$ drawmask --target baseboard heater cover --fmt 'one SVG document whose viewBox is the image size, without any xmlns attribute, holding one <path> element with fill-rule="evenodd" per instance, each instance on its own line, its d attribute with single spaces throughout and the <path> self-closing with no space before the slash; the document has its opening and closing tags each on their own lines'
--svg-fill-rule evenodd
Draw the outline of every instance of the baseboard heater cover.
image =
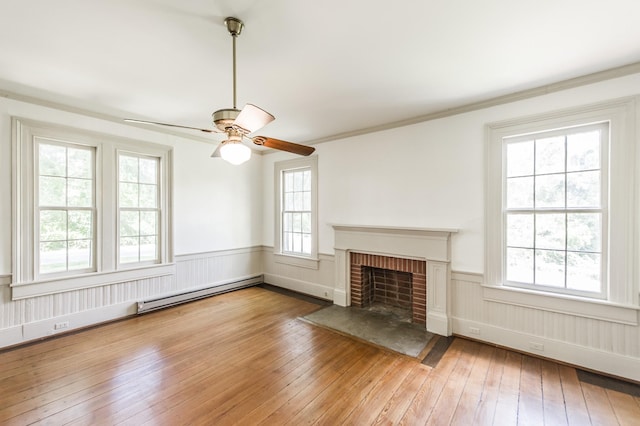
<svg viewBox="0 0 640 426">
<path fill-rule="evenodd" d="M 263 283 L 263 275 L 257 276 L 213 286 L 201 289 L 167 296 L 138 302 L 137 307 L 137 314 L 142 314 L 156 310 L 216 295 L 240 289 L 254 286 Z"/>
</svg>

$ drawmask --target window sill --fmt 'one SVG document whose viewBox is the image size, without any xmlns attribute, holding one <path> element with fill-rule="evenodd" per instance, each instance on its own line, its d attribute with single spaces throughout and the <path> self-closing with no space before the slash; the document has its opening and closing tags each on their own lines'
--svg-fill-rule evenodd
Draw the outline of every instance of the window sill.
<svg viewBox="0 0 640 426">
<path fill-rule="evenodd" d="M 319 269 L 319 258 L 310 258 L 290 255 L 286 255 L 281 253 L 274 253 L 274 259 L 276 263 L 286 264 L 288 265 L 306 268 L 315 270 Z"/>
<path fill-rule="evenodd" d="M 17 300 L 95 287 L 114 284 L 175 274 L 175 264 L 171 263 L 156 265 L 141 268 L 86 274 L 68 277 L 64 277 L 53 279 L 21 283 L 12 283 L 10 286 L 12 290 L 12 300 Z"/>
<path fill-rule="evenodd" d="M 589 299 L 567 295 L 543 293 L 531 290 L 509 287 L 503 287 L 483 285 L 483 298 L 487 301 L 530 308 L 600 320 L 637 326 L 640 307 L 593 299 Z"/>
</svg>

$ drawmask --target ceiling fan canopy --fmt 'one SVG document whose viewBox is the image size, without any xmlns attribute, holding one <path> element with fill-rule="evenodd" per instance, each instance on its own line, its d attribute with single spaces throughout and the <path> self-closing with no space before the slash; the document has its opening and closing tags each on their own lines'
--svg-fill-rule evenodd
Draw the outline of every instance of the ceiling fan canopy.
<svg viewBox="0 0 640 426">
<path fill-rule="evenodd" d="M 251 136 L 249 135 L 265 126 L 275 119 L 273 115 L 258 106 L 248 103 L 241 110 L 237 109 L 236 78 L 236 40 L 244 28 L 244 24 L 240 19 L 233 17 L 227 17 L 224 21 L 228 31 L 232 38 L 233 55 L 232 59 L 233 69 L 233 107 L 218 110 L 212 113 L 212 119 L 215 129 L 205 129 L 173 124 L 152 121 L 133 119 L 124 119 L 128 122 L 157 125 L 200 131 L 208 133 L 225 133 L 228 137 L 218 145 L 210 157 L 220 157 L 233 164 L 240 164 L 250 159 L 251 151 L 243 142 L 244 138 L 250 140 L 256 145 L 306 156 L 314 152 L 315 148 L 295 143 L 262 136 Z"/>
</svg>

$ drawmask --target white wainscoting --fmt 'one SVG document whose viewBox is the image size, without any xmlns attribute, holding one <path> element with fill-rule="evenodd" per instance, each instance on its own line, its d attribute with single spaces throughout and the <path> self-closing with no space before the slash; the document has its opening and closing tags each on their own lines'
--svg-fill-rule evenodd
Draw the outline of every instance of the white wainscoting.
<svg viewBox="0 0 640 426">
<path fill-rule="evenodd" d="M 319 254 L 319 260 L 317 269 L 296 266 L 291 264 L 276 261 L 273 251 L 273 247 L 264 246 L 263 249 L 263 272 L 265 284 L 266 283 L 315 297 L 328 300 L 334 300 L 335 274 L 334 256 L 326 254 Z"/>
<path fill-rule="evenodd" d="M 640 382 L 640 327 L 614 322 L 581 317 L 573 315 L 483 300 L 482 275 L 453 272 L 452 277 L 452 302 L 453 330 L 454 334 L 461 335 L 540 356 L 630 379 Z"/>
<path fill-rule="evenodd" d="M 0 276 L 0 347 L 10 346 L 131 315 L 136 312 L 136 304 L 140 300 L 220 285 L 262 274 L 262 246 L 175 256 L 176 274 L 60 293 L 12 301 L 10 296 L 9 277 Z"/>
</svg>

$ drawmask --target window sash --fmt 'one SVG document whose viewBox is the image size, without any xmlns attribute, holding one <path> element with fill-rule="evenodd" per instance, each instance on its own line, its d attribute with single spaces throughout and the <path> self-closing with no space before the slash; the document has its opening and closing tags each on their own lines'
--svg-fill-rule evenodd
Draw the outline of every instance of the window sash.
<svg viewBox="0 0 640 426">
<path fill-rule="evenodd" d="M 96 151 L 95 147 L 72 142 L 41 137 L 33 137 L 34 169 L 34 189 L 33 193 L 35 210 L 33 236 L 34 240 L 33 259 L 34 277 L 47 279 L 97 271 L 96 252 L 97 242 L 96 233 L 97 214 L 96 201 Z M 64 165 L 62 170 L 54 174 L 41 170 L 41 149 L 46 146 L 64 148 Z M 41 177 L 64 179 L 64 204 L 60 200 L 57 204 L 45 203 L 41 196 Z M 46 212 L 59 212 L 64 214 L 64 232 L 58 229 L 59 235 L 54 239 L 48 239 L 42 240 L 43 220 Z M 89 181 L 91 193 L 90 200 L 85 200 L 84 205 L 70 205 L 69 190 L 69 180 Z M 85 238 L 73 238 L 73 231 L 70 226 L 69 217 L 75 212 L 88 212 L 90 224 L 86 232 Z M 70 169 L 69 150 L 89 152 L 88 168 L 85 172 L 85 176 L 80 176 Z M 50 247 L 58 246 L 58 250 L 52 250 L 46 255 L 42 248 L 48 245 Z M 64 266 L 51 267 L 51 263 L 56 261 Z M 49 271 L 45 265 L 45 258 L 50 265 Z M 70 251 L 75 251 L 75 256 L 71 255 Z M 75 262 L 80 267 L 72 267 Z"/>
<path fill-rule="evenodd" d="M 161 166 L 160 158 L 131 152 L 119 151 L 118 156 L 118 180 L 117 195 L 118 204 L 117 227 L 117 258 L 119 267 L 129 267 L 143 265 L 150 265 L 160 263 L 161 259 L 161 248 L 162 236 L 161 231 L 162 217 Z M 122 235 L 122 231 L 126 226 L 128 221 L 122 221 L 125 213 L 138 213 L 137 232 Z M 137 160 L 136 176 L 128 175 L 123 177 L 121 168 L 123 157 Z M 141 189 L 146 187 L 155 187 L 153 207 L 140 205 L 145 203 L 141 201 Z M 137 187 L 137 198 L 133 206 L 128 205 L 132 200 L 123 203 L 123 185 Z M 155 180 L 144 179 L 141 169 L 141 161 L 152 161 L 155 165 L 154 174 Z M 143 213 L 152 213 L 155 217 L 153 226 L 154 232 L 143 232 Z"/>
<path fill-rule="evenodd" d="M 597 298 L 605 298 L 607 291 L 607 208 L 608 204 L 607 183 L 607 159 L 609 123 L 605 122 L 513 137 L 503 137 L 502 220 L 503 245 L 502 270 L 503 285 Z M 588 167 L 578 170 L 571 170 L 568 166 L 568 136 L 594 131 L 599 131 L 599 168 Z M 599 206 L 579 207 L 568 206 L 567 176 L 573 173 L 599 171 Z M 599 249 L 591 251 L 569 249 L 569 218 L 575 219 L 583 215 L 594 215 L 598 217 Z M 547 171 L 536 172 L 538 141 L 556 137 L 563 137 L 563 166 L 551 172 Z M 535 181 L 540 177 L 543 179 L 549 176 L 563 176 L 563 207 L 555 205 L 551 207 L 537 205 L 538 188 Z M 533 144 L 533 164 L 530 173 L 518 173 L 510 176 L 508 172 L 509 163 L 508 146 L 530 140 Z M 597 272 L 599 283 L 599 290 L 595 290 L 593 280 L 589 288 L 580 288 L 574 283 L 570 289 L 568 283 L 570 278 L 575 276 L 577 268 L 570 267 L 569 262 L 574 263 L 590 256 L 599 263 Z M 529 207 L 508 207 L 508 189 L 509 179 L 531 178 L 533 205 Z M 531 242 L 524 246 L 510 245 L 508 238 L 510 229 L 509 220 L 519 216 L 532 218 Z M 545 232 L 539 232 L 538 223 L 544 218 L 561 218 L 563 235 L 556 235 L 554 239 L 562 239 L 563 243 L 552 248 L 536 241 Z M 527 265 L 520 268 L 516 257 L 509 256 L 517 252 Z M 544 257 L 552 261 L 545 265 Z M 523 226 L 530 226 L 526 220 Z M 547 280 L 539 279 L 546 275 Z M 592 279 L 594 271 L 590 271 Z"/>
</svg>

